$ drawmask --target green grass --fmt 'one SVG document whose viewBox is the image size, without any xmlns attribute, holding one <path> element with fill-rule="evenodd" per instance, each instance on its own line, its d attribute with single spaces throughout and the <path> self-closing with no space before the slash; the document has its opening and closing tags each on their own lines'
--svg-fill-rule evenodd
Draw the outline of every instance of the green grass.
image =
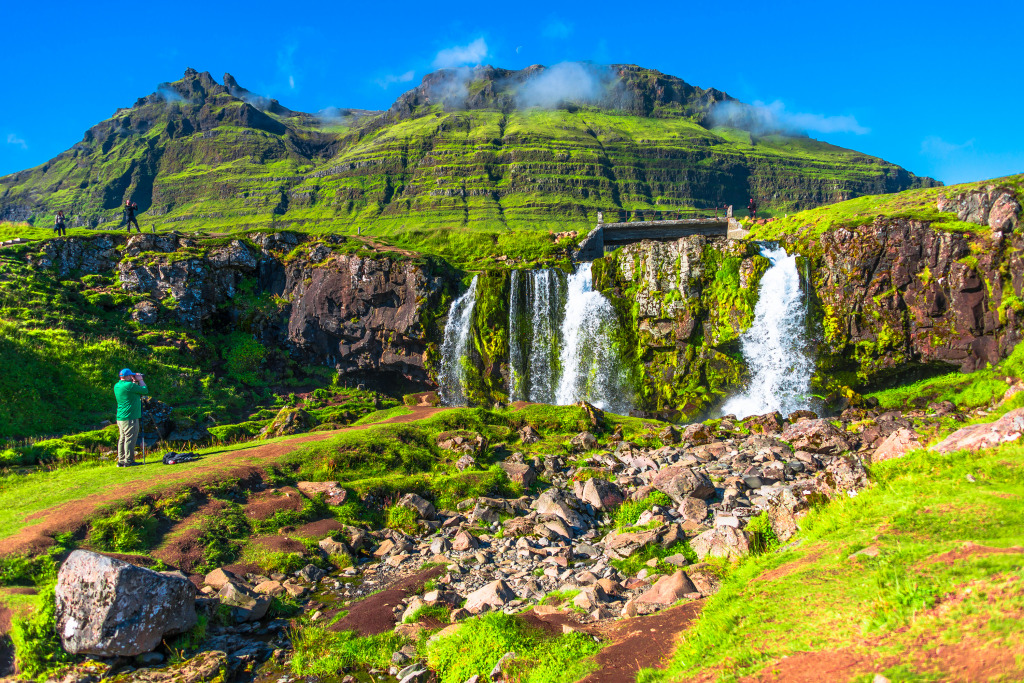
<svg viewBox="0 0 1024 683">
<path fill-rule="evenodd" d="M 1024 444 L 1010 444 L 990 451 L 942 455 L 922 451 L 872 467 L 874 485 L 853 499 L 840 499 L 811 511 L 801 523 L 802 531 L 787 550 L 749 557 L 731 571 L 718 594 L 710 599 L 665 672 L 647 671 L 638 679 L 647 682 L 707 676 L 720 681 L 733 681 L 783 657 L 799 652 L 863 647 L 904 659 L 911 667 L 924 646 L 917 638 L 939 639 L 952 628 L 951 644 L 971 634 L 985 637 L 973 615 L 991 613 L 994 617 L 1012 607 L 1012 598 L 984 596 L 1003 580 L 1024 577 L 1024 554 L 976 555 L 948 563 L 935 561 L 935 556 L 959 549 L 965 541 L 998 547 L 1024 544 Z M 976 595 L 947 611 L 928 611 L 945 595 L 962 590 L 972 584 Z M 1005 626 L 1012 643 L 1024 643 L 1024 628 L 1017 622 Z M 847 559 L 870 544 L 881 550 L 878 558 Z M 773 579 L 753 581 L 773 569 Z"/>
<path fill-rule="evenodd" d="M 430 668 L 437 673 L 439 683 L 462 683 L 473 675 L 479 675 L 483 681 L 490 681 L 489 672 L 506 652 L 515 652 L 516 658 L 507 669 L 506 679 L 530 683 L 569 683 L 582 677 L 595 668 L 593 657 L 601 647 L 590 636 L 579 632 L 551 636 L 525 625 L 514 616 L 498 613 L 492 613 L 466 621 L 455 633 L 442 638 L 427 646 L 427 658 Z"/>
<path fill-rule="evenodd" d="M 373 412 L 362 417 L 351 424 L 356 425 L 364 425 L 373 424 L 385 421 L 395 417 L 410 414 L 414 411 L 405 406 L 396 406 L 391 408 Z"/>
<path fill-rule="evenodd" d="M 621 529 L 636 524 L 643 512 L 647 511 L 656 506 L 667 507 L 672 507 L 672 501 L 667 495 L 659 491 L 653 491 L 646 497 L 640 500 L 623 502 L 613 513 L 613 520 L 616 528 Z"/>
<path fill-rule="evenodd" d="M 878 400 L 881 407 L 903 409 L 915 402 L 922 407 L 928 403 L 950 401 L 963 411 L 989 405 L 1001 398 L 1008 388 L 1007 378 L 1014 380 L 1024 379 L 1024 343 L 1017 345 L 1011 354 L 994 367 L 990 367 L 968 374 L 954 372 L 867 394 Z"/>
<path fill-rule="evenodd" d="M 640 550 L 627 558 L 619 560 L 611 560 L 611 564 L 625 576 L 635 576 L 643 569 L 647 569 L 649 574 L 671 574 L 678 571 L 681 567 L 664 562 L 664 558 L 679 554 L 685 556 L 690 563 L 697 563 L 697 557 L 687 541 L 683 541 L 668 547 L 663 547 L 657 544 L 650 545 Z M 652 559 L 657 560 L 656 564 L 653 568 L 646 565 Z"/>
<path fill-rule="evenodd" d="M 291 663 L 292 672 L 299 676 L 331 676 L 345 668 L 354 667 L 387 669 L 393 652 L 408 642 L 406 638 L 393 632 L 386 632 L 375 636 L 359 637 L 352 631 L 334 632 L 324 627 L 308 625 L 298 627 L 291 632 L 291 639 L 294 651 Z"/>
<path fill-rule="evenodd" d="M 876 217 L 913 219 L 930 222 L 935 229 L 988 235 L 989 227 L 958 221 L 956 212 L 940 212 L 935 204 L 942 197 L 954 197 L 959 193 L 982 189 L 989 185 L 1001 185 L 1011 187 L 1020 197 L 1024 192 L 1024 173 L 995 179 L 968 183 L 946 187 L 913 189 L 893 194 L 865 196 L 795 213 L 775 220 L 763 226 L 753 226 L 751 239 L 776 240 L 786 236 L 799 236 L 800 240 L 809 242 L 825 232 L 841 227 L 853 228 L 871 224 Z"/>
</svg>

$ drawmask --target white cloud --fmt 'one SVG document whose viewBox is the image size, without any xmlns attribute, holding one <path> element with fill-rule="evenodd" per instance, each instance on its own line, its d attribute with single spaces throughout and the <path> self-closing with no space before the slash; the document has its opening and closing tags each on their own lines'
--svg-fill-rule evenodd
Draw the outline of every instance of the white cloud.
<svg viewBox="0 0 1024 683">
<path fill-rule="evenodd" d="M 932 157 L 945 158 L 962 151 L 973 149 L 975 140 L 972 138 L 963 143 L 958 144 L 948 142 L 938 136 L 928 136 L 921 142 L 921 154 Z"/>
<path fill-rule="evenodd" d="M 13 133 L 9 133 L 6 140 L 8 144 L 18 146 L 22 149 L 28 149 L 28 146 L 25 140 L 19 137 Z"/>
<path fill-rule="evenodd" d="M 387 89 L 390 85 L 398 83 L 406 83 L 412 81 L 415 75 L 413 69 L 399 75 L 389 74 L 382 78 L 376 79 L 376 83 L 383 89 Z"/>
<path fill-rule="evenodd" d="M 870 129 L 861 125 L 853 115 L 841 115 L 831 116 L 819 114 L 787 111 L 783 102 L 777 100 L 768 104 L 756 100 L 752 105 L 732 101 L 719 103 L 713 110 L 711 116 L 713 124 L 738 128 L 761 134 L 776 132 L 792 132 L 850 133 L 861 135 L 869 133 Z"/>
<path fill-rule="evenodd" d="M 552 17 L 547 23 L 542 30 L 542 36 L 551 39 L 565 39 L 572 35 L 574 31 L 574 25 Z"/>
<path fill-rule="evenodd" d="M 293 75 L 289 75 L 288 80 L 290 88 L 293 89 L 295 88 L 295 80 Z"/>
<path fill-rule="evenodd" d="M 488 48 L 485 40 L 481 37 L 464 46 L 455 46 L 441 50 L 437 54 L 433 62 L 434 68 L 452 68 L 467 65 L 479 65 L 488 55 Z"/>
</svg>

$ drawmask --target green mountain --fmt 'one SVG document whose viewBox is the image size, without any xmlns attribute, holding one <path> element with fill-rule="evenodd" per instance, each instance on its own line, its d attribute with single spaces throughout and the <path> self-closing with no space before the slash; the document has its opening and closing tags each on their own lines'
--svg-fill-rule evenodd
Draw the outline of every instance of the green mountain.
<svg viewBox="0 0 1024 683">
<path fill-rule="evenodd" d="M 0 178 L 0 220 L 46 223 L 58 208 L 70 213 L 73 225 L 95 227 L 121 220 L 119 207 L 128 196 L 139 202 L 142 220 L 167 228 L 239 229 L 273 225 L 352 232 L 359 228 L 383 234 L 410 229 L 472 225 L 478 230 L 586 228 L 601 210 L 610 219 L 673 217 L 728 204 L 744 207 L 749 196 L 760 197 L 762 208 L 779 212 L 803 209 L 854 197 L 938 185 L 885 161 L 799 135 L 714 127 L 714 108 L 722 103 L 744 107 L 719 90 L 696 88 L 675 77 L 635 66 L 571 64 L 511 71 L 489 67 L 434 72 L 385 112 L 345 109 L 302 114 L 245 90 L 227 73 L 221 83 L 195 69 L 88 130 L 81 142 L 41 166 Z"/>
</svg>

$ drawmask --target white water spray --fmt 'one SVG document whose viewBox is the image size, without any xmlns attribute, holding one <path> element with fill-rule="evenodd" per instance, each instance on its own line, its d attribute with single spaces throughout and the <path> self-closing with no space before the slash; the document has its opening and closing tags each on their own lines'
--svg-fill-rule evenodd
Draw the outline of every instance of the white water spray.
<svg viewBox="0 0 1024 683">
<path fill-rule="evenodd" d="M 473 310 L 476 299 L 477 276 L 474 276 L 468 290 L 452 302 L 445 327 L 441 351 L 442 360 L 438 375 L 438 382 L 440 398 L 445 405 L 466 405 L 467 401 L 464 391 L 465 375 L 463 360 L 466 355 L 471 328 Z"/>
<path fill-rule="evenodd" d="M 600 408 L 622 414 L 627 413 L 632 402 L 622 371 L 617 352 L 612 343 L 612 334 L 619 323 L 610 302 L 599 292 L 592 289 L 591 263 L 583 263 L 568 280 L 567 294 L 561 332 L 562 345 L 559 360 L 561 374 L 554 400 L 557 405 L 566 405 L 585 400 Z"/>
<path fill-rule="evenodd" d="M 808 408 L 811 396 L 810 382 L 813 371 L 813 361 L 806 352 L 806 307 L 795 255 L 789 256 L 783 248 L 762 246 L 761 252 L 772 264 L 762 278 L 753 322 L 749 330 L 741 336 L 742 352 L 752 376 L 745 391 L 729 399 L 721 409 L 722 414 L 733 414 L 740 418 L 777 411 L 785 415 L 793 411 Z"/>
</svg>

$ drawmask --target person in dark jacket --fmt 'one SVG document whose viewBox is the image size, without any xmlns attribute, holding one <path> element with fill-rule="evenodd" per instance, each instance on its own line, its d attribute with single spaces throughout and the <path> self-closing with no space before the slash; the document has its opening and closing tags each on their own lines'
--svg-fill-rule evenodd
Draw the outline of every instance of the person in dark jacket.
<svg viewBox="0 0 1024 683">
<path fill-rule="evenodd" d="M 66 221 L 63 210 L 57 212 L 54 224 L 54 232 L 59 236 L 66 236 Z"/>
<path fill-rule="evenodd" d="M 127 230 L 130 234 L 131 226 L 134 224 L 138 233 L 142 233 L 135 215 L 138 208 L 138 205 L 130 199 L 126 199 L 124 207 L 124 215 L 127 226 Z"/>
<path fill-rule="evenodd" d="M 748 209 L 751 219 L 756 219 L 757 203 L 754 198 L 750 198 L 748 205 Z"/>
</svg>

